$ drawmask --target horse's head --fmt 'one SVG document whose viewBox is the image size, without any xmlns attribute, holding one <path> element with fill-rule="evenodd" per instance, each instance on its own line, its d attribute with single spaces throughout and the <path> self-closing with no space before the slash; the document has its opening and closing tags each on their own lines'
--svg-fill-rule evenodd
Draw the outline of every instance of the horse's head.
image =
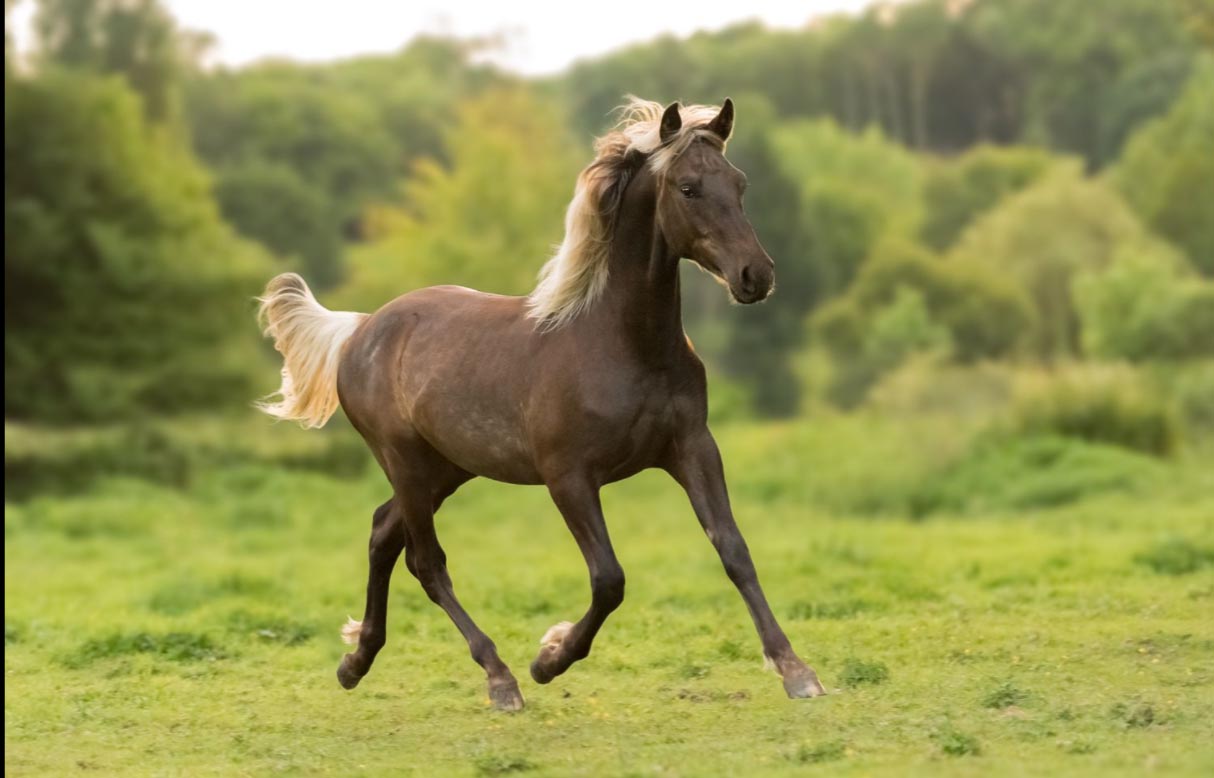
<svg viewBox="0 0 1214 778">
<path fill-rule="evenodd" d="M 734 113 L 732 101 L 727 98 L 718 114 L 708 124 L 692 129 L 690 141 L 660 170 L 657 198 L 657 223 L 671 249 L 680 256 L 690 259 L 726 284 L 732 297 L 740 303 L 749 304 L 766 299 L 774 288 L 774 262 L 761 245 L 743 209 L 742 200 L 746 185 L 746 176 L 724 158 L 724 144 L 732 132 Z M 664 145 L 689 138 L 679 136 L 683 127 L 678 102 L 665 109 L 660 126 L 660 138 Z"/>
</svg>

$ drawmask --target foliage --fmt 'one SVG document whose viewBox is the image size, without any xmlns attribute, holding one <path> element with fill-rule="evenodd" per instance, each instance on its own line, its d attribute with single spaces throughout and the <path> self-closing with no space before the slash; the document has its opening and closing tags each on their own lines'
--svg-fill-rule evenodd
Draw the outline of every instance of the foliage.
<svg viewBox="0 0 1214 778">
<path fill-rule="evenodd" d="M 1179 369 L 1173 368 L 1169 371 L 1164 380 L 1169 391 L 1167 396 L 1173 398 L 1178 409 L 1185 429 L 1196 439 L 1207 438 L 1214 429 L 1214 360 L 1207 359 L 1190 363 Z"/>
<path fill-rule="evenodd" d="M 316 289 L 332 288 L 340 279 L 343 269 L 342 226 L 337 208 L 329 200 L 323 188 L 310 185 L 291 168 L 281 163 L 255 162 L 230 168 L 219 174 L 215 194 L 224 217 L 245 237 L 258 241 L 283 259 L 286 269 L 301 273 Z"/>
<path fill-rule="evenodd" d="M 185 417 L 180 423 L 160 420 L 97 427 L 58 429 L 5 422 L 5 461 L 6 499 L 17 503 L 42 494 L 74 494 L 87 491 L 105 479 L 132 478 L 181 489 L 194 483 L 200 473 L 221 464 L 230 467 L 266 467 L 317 472 L 332 477 L 362 475 L 369 465 L 365 445 L 352 429 L 338 425 L 310 435 L 300 430 L 270 432 L 261 418 L 238 417 L 203 420 Z"/>
<path fill-rule="evenodd" d="M 317 188 L 333 206 L 335 223 L 354 232 L 362 208 L 372 197 L 389 195 L 403 171 L 398 163 L 399 149 L 375 107 L 361 97 L 305 79 L 290 66 L 269 65 L 237 74 L 222 72 L 209 78 L 191 82 L 186 96 L 195 150 L 208 165 L 222 172 L 252 165 L 271 165 L 288 168 L 310 187 Z"/>
<path fill-rule="evenodd" d="M 1018 434 L 979 437 L 964 456 L 920 480 L 905 497 L 908 514 L 919 518 L 942 514 L 975 514 L 992 511 L 1026 511 L 1056 508 L 1102 495 L 1142 491 L 1159 480 L 1159 466 L 1147 456 L 1117 447 L 1048 434 Z"/>
<path fill-rule="evenodd" d="M 697 321 L 730 318 L 728 342 L 717 357 L 724 372 L 747 385 L 751 407 L 758 416 L 788 418 L 799 411 L 800 386 L 791 368 L 792 355 L 803 345 L 805 329 L 800 325 L 813 303 L 815 290 L 813 267 L 803 253 L 809 236 L 800 219 L 801 195 L 797 181 L 787 170 L 774 141 L 775 114 L 764 99 L 757 96 L 737 99 L 745 113 L 737 123 L 728 148 L 728 159 L 747 174 L 749 184 L 745 197 L 745 207 L 752 224 L 766 251 L 777 262 L 778 293 L 760 305 L 722 310 L 728 303 L 717 284 L 702 284 L 699 294 L 688 298 L 685 305 L 688 326 L 694 333 Z"/>
<path fill-rule="evenodd" d="M 864 357 L 883 366 L 894 367 L 910 355 L 919 352 L 933 352 L 948 353 L 953 347 L 948 329 L 932 320 L 921 292 L 912 288 L 898 287 L 894 301 L 874 313 L 862 348 Z"/>
<path fill-rule="evenodd" d="M 1214 57 L 1207 55 L 1199 60 L 1184 91 L 1166 114 L 1143 127 L 1128 142 L 1124 156 L 1113 171 L 1113 181 L 1147 224 L 1185 251 L 1194 265 L 1208 276 L 1214 276 L 1214 220 L 1210 216 L 1214 193 L 1214 91 Z"/>
<path fill-rule="evenodd" d="M 140 97 L 145 114 L 153 122 L 177 122 L 180 111 L 179 83 L 210 42 L 205 36 L 181 29 L 159 0 L 40 0 L 35 24 L 40 58 L 46 63 L 92 73 L 120 75 Z"/>
<path fill-rule="evenodd" d="M 580 160 L 565 135 L 561 115 L 555 107 L 520 89 L 491 90 L 460 107 L 459 119 L 446 141 L 451 160 L 448 168 L 431 161 L 419 162 L 400 207 L 379 207 L 368 217 L 369 243 L 350 253 L 352 279 L 342 292 L 345 306 L 372 311 L 395 295 L 424 286 L 453 283 L 500 293 L 524 294 L 530 290 L 537 272 L 561 236 L 561 215 L 571 196 Z M 527 155 L 518 153 L 521 148 L 542 149 L 542 153 Z"/>
<path fill-rule="evenodd" d="M 829 17 L 795 31 L 771 31 L 756 23 L 741 24 L 681 41 L 668 36 L 577 65 L 560 81 L 583 129 L 594 129 L 625 92 L 714 101 L 729 93 L 766 91 L 781 118 L 830 117 L 853 132 L 877 125 L 885 135 L 913 148 L 949 151 L 988 142 L 1030 141 L 1084 156 L 1094 166 L 1115 158 L 1121 140 L 1139 123 L 1164 110 L 1182 82 L 1196 47 L 1186 28 L 1186 15 L 1176 3 L 1153 0 L 1105 0 L 1096 14 L 1084 3 L 1049 0 L 976 0 L 962 4 L 939 0 L 895 4 L 876 3 L 858 15 Z"/>
<path fill-rule="evenodd" d="M 983 145 L 970 150 L 958 159 L 932 165 L 924 188 L 925 216 L 919 234 L 926 245 L 939 251 L 948 249 L 972 221 L 1007 197 L 1032 184 L 1058 163 L 1056 158 L 1043 150 L 1034 148 L 1012 148 Z"/>
<path fill-rule="evenodd" d="M 885 236 L 912 232 L 919 217 L 917 206 L 922 185 L 920 166 L 913 156 L 885 139 L 877 130 L 854 136 L 830 121 L 786 123 L 775 134 L 775 145 L 790 176 L 801 184 L 800 244 L 798 260 L 809 265 L 813 287 L 809 293 L 815 301 L 824 301 L 842 292 L 856 276 L 874 246 Z"/>
<path fill-rule="evenodd" d="M 1209 567 L 1214 567 L 1214 547 L 1193 542 L 1183 538 L 1173 537 L 1159 542 L 1134 557 L 1135 561 L 1148 567 L 1157 573 L 1174 576 L 1185 575 Z"/>
<path fill-rule="evenodd" d="M 1074 169 L 1060 169 L 1007 201 L 980 218 L 965 232 L 950 254 L 950 261 L 980 266 L 1016 281 L 1027 293 L 1036 313 L 1024 339 L 1029 353 L 1045 361 L 1080 354 L 1080 323 L 1072 288 L 1073 281 L 1083 273 L 1097 273 L 1110 267 L 1121 252 L 1160 252 L 1166 250 L 1144 229 L 1128 206 L 1111 189 L 1096 181 L 1085 179 Z"/>
<path fill-rule="evenodd" d="M 920 349 L 950 354 L 962 363 L 1009 354 L 1033 317 L 1021 291 L 983 266 L 943 261 L 924 250 L 902 242 L 886 242 L 879 247 L 847 294 L 823 307 L 811 320 L 815 332 L 837 361 L 840 379 L 832 391 L 835 400 L 847 406 L 860 402 L 872 382 L 901 363 L 904 357 Z"/>
<path fill-rule="evenodd" d="M 339 244 L 363 238 L 362 213 L 371 205 L 396 198 L 400 182 L 419 159 L 446 161 L 443 133 L 455 119 L 457 102 L 500 80 L 490 69 L 470 63 L 471 46 L 422 36 L 396 55 L 367 57 L 321 66 L 277 62 L 193 77 L 186 82 L 185 105 L 197 154 L 219 173 L 225 215 L 244 232 L 281 255 L 304 259 L 309 280 L 324 288 L 345 275 Z M 287 229 L 306 224 L 303 230 L 289 235 Z"/>
<path fill-rule="evenodd" d="M 1067 370 L 1027 392 L 1017 402 L 1013 410 L 1011 426 L 1018 435 L 1059 435 L 1115 445 L 1152 455 L 1163 456 L 1173 453 L 1178 445 L 1179 431 L 1173 409 L 1153 393 L 1137 374 L 1126 368 L 1097 366 Z"/>
<path fill-rule="evenodd" d="M 268 268 L 264 256 L 233 237 L 217 216 L 206 177 L 184 149 L 143 120 L 136 98 L 118 82 L 71 74 L 51 74 L 8 83 L 5 98 L 5 415 L 9 417 L 56 421 L 113 419 L 247 402 L 254 332 L 231 327 L 233 321 L 249 321 L 251 300 Z"/>
<path fill-rule="evenodd" d="M 1155 250 L 1117 259 L 1112 267 L 1100 273 L 1081 277 L 1076 280 L 1075 293 L 1081 321 L 1084 353 L 1096 357 L 1136 360 L 1176 360 L 1214 356 L 1214 282 L 1192 277 L 1179 268 L 1172 253 Z"/>
</svg>

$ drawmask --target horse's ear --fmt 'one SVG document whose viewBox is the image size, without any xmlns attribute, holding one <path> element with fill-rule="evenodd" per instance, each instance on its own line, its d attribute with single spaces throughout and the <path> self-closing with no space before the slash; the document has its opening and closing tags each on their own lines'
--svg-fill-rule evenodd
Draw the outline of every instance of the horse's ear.
<svg viewBox="0 0 1214 778">
<path fill-rule="evenodd" d="M 726 97 L 718 114 L 706 127 L 723 140 L 728 140 L 732 132 L 735 114 L 732 100 Z"/>
<path fill-rule="evenodd" d="M 665 110 L 662 116 L 660 124 L 659 137 L 661 142 L 665 143 L 676 134 L 677 134 L 682 127 L 682 122 L 679 103 L 677 101 L 670 104 Z"/>
</svg>

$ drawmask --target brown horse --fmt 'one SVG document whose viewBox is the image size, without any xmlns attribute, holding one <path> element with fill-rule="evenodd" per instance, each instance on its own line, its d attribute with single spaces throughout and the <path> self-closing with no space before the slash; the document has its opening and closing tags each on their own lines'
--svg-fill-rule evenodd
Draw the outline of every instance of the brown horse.
<svg viewBox="0 0 1214 778">
<path fill-rule="evenodd" d="M 624 598 L 625 575 L 614 554 L 599 500 L 599 488 L 649 468 L 664 468 L 687 492 L 695 513 L 751 613 L 766 657 L 780 674 L 787 694 L 795 699 L 825 693 L 814 672 L 796 655 L 765 599 L 747 548 L 732 515 L 717 446 L 707 427 L 706 374 L 682 329 L 678 265 L 685 256 L 722 281 L 740 304 L 762 301 L 773 289 L 773 262 L 761 246 L 742 209 L 746 177 L 723 156 L 735 115 L 729 99 L 720 107 L 661 105 L 632 99 L 618 128 L 596 143 L 597 158 L 581 173 L 566 219 L 566 237 L 527 298 L 500 296 L 452 286 L 425 288 L 399 297 L 372 315 L 328 311 L 318 304 L 299 275 L 281 274 L 268 284 L 260 312 L 285 362 L 280 400 L 262 408 L 277 417 L 320 427 L 340 405 L 372 451 L 393 489 L 393 496 L 373 514 L 365 619 L 348 623 L 343 635 L 358 648 L 345 656 L 336 673 L 343 688 L 355 688 L 385 642 L 389 580 L 402 549 L 407 567 L 467 640 L 473 659 L 487 671 L 489 697 L 500 710 L 518 710 L 524 705 L 517 680 L 455 597 L 434 524 L 434 513 L 459 486 L 478 475 L 513 484 L 544 484 L 563 516 L 589 567 L 591 606 L 577 623 L 562 622 L 548 630 L 530 670 L 535 681 L 545 684 L 588 655 L 595 635 Z"/>
</svg>

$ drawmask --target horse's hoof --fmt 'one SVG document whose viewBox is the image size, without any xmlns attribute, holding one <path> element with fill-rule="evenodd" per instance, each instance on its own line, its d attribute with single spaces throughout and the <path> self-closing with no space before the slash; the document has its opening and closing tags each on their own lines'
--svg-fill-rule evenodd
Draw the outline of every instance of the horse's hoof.
<svg viewBox="0 0 1214 778">
<path fill-rule="evenodd" d="M 807 667 L 802 670 L 796 671 L 783 679 L 783 684 L 788 697 L 792 699 L 810 698 L 825 695 L 826 691 L 819 681 L 814 671 Z"/>
<path fill-rule="evenodd" d="M 530 673 L 533 679 L 540 684 L 546 684 L 552 681 L 559 673 L 550 670 L 549 666 L 558 649 L 556 646 L 545 646 L 540 652 L 536 659 L 530 664 Z"/>
<path fill-rule="evenodd" d="M 523 709 L 525 703 L 517 682 L 512 677 L 506 681 L 495 684 L 490 682 L 489 689 L 490 699 L 496 709 L 505 712 L 516 712 Z"/>
<path fill-rule="evenodd" d="M 352 690 L 358 685 L 363 676 L 353 671 L 350 667 L 349 655 L 346 655 L 340 664 L 336 674 L 340 685 L 347 690 Z"/>
<path fill-rule="evenodd" d="M 531 677 L 539 684 L 547 684 L 563 671 L 549 669 L 553 663 L 562 643 L 574 626 L 571 622 L 565 621 L 557 624 L 547 630 L 540 640 L 541 650 L 530 666 Z"/>
</svg>

